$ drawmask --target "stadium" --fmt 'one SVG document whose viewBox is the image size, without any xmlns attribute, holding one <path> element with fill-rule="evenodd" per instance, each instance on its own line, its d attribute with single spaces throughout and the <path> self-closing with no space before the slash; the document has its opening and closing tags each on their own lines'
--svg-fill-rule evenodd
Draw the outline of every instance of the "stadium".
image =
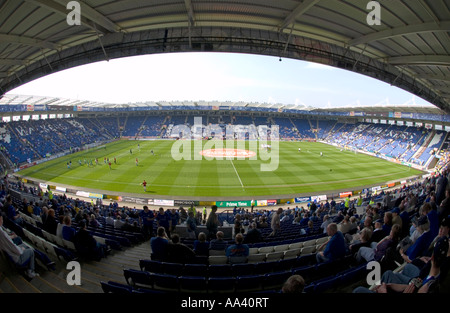
<svg viewBox="0 0 450 313">
<path fill-rule="evenodd" d="M 413 266 L 426 272 L 424 278 L 440 264 L 441 276 L 413 291 L 448 293 L 448 221 L 450 201 L 448 160 L 450 155 L 448 3 L 444 0 L 390 1 L 213 1 L 155 1 L 151 2 L 72 1 L 73 8 L 62 1 L 0 1 L 0 13 L 6 17 L 0 25 L 0 134 L 0 161 L 2 176 L 2 247 L 0 291 L 6 293 L 145 293 L 153 296 L 196 293 L 200 297 L 253 294 L 271 295 L 298 291 L 314 295 L 328 293 L 381 292 L 380 281 Z M 312 62 L 349 71 L 380 80 L 430 102 L 434 106 L 380 104 L 325 108 L 295 104 L 236 101 L 157 101 L 118 103 L 10 93 L 15 88 L 47 75 L 86 64 L 132 56 L 185 52 L 252 54 Z M 382 256 L 377 256 L 377 244 L 385 239 L 365 239 L 366 232 L 373 236 L 380 227 L 390 245 Z M 375 281 L 368 283 L 370 261 L 376 260 L 382 269 Z M 330 257 L 331 243 L 341 239 L 344 251 L 338 256 Z M 417 260 L 442 252 L 444 261 L 422 264 Z M 163 256 L 156 253 L 155 239 L 166 240 L 169 247 Z M 222 249 L 200 248 L 218 240 L 217 231 L 223 234 Z M 228 255 L 242 245 L 246 245 L 245 255 Z M 14 247 L 22 246 L 32 257 L 27 258 Z M 368 257 L 360 251 L 375 251 L 375 256 Z M 65 237 L 69 228 L 74 230 L 74 237 Z M 215 228 L 208 226 L 213 217 L 217 219 Z M 85 246 L 88 237 L 95 247 Z M 381 17 L 377 17 L 377 3 L 381 9 Z M 399 248 L 410 239 L 408 248 Z"/>
</svg>

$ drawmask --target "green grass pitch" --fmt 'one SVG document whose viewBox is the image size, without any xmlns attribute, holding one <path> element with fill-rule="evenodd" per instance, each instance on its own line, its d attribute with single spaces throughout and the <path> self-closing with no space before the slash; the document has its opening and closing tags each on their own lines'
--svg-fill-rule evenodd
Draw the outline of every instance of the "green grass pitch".
<svg viewBox="0 0 450 313">
<path fill-rule="evenodd" d="M 421 174 L 420 171 L 373 157 L 349 151 L 341 151 L 336 147 L 320 143 L 300 142 L 279 142 L 279 157 L 278 168 L 274 171 L 261 171 L 261 163 L 269 164 L 270 160 L 262 160 L 259 144 L 256 149 L 250 149 L 251 142 L 245 142 L 246 147 L 257 153 L 257 159 L 208 160 L 204 157 L 200 160 L 194 160 L 195 142 L 191 143 L 192 150 L 191 160 L 177 160 L 172 157 L 171 149 L 175 142 L 170 140 L 138 141 L 119 140 L 102 147 L 76 153 L 37 165 L 19 172 L 23 176 L 42 180 L 48 183 L 76 186 L 91 189 L 151 196 L 159 195 L 213 197 L 232 197 L 315 193 L 336 190 L 353 190 L 363 186 L 382 184 L 390 181 Z M 112 163 L 111 169 L 103 162 L 107 156 Z M 83 164 L 85 160 L 94 160 L 94 167 Z M 144 178 L 148 183 L 146 193 L 141 185 Z M 199 143 L 211 147 L 212 141 Z M 72 162 L 71 168 L 66 167 L 68 161 Z M 100 162 L 95 166 L 95 157 Z M 139 162 L 137 167 L 135 162 L 137 157 Z M 277 153 L 274 149 L 268 153 Z M 115 156 L 117 164 L 112 161 Z"/>
</svg>

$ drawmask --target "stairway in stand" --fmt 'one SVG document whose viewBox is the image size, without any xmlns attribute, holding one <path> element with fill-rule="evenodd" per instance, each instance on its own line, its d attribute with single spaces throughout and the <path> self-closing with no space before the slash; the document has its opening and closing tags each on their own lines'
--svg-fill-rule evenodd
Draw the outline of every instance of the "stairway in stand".
<svg viewBox="0 0 450 313">
<path fill-rule="evenodd" d="M 66 269 L 67 262 L 58 260 L 55 260 L 56 268 L 53 272 L 38 266 L 35 270 L 41 275 L 29 281 L 21 275 L 8 263 L 4 257 L 0 257 L 0 293 L 103 293 L 100 283 L 100 281 L 114 281 L 127 284 L 123 274 L 123 269 L 139 269 L 139 259 L 150 259 L 150 247 L 149 240 L 133 247 L 127 248 L 120 251 L 113 250 L 110 255 L 98 262 L 94 261 L 84 261 L 80 263 L 81 267 L 81 286 L 69 285 L 66 279 L 72 268 Z"/>
</svg>

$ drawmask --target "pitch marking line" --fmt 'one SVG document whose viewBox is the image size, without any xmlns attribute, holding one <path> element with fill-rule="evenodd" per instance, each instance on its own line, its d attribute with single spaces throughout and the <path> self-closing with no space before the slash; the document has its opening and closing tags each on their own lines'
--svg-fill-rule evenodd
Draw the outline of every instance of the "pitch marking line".
<svg viewBox="0 0 450 313">
<path fill-rule="evenodd" d="M 245 188 L 237 171 L 232 160 L 230 160 L 231 163 L 238 178 L 241 185 L 243 189 Z"/>
</svg>

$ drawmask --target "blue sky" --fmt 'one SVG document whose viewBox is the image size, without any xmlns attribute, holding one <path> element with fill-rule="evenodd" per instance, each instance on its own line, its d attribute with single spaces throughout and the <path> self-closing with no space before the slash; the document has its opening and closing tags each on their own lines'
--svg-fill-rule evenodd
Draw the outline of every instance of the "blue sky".
<svg viewBox="0 0 450 313">
<path fill-rule="evenodd" d="M 413 101 L 418 104 L 430 105 L 428 102 L 396 87 L 359 74 L 313 63 L 283 58 L 280 63 L 279 58 L 255 55 L 220 53 L 171 53 L 132 57 L 99 62 L 59 72 L 28 83 L 9 92 L 13 94 L 48 96 L 113 103 L 129 103 L 151 101 L 237 101 L 294 104 L 302 104 L 315 107 L 338 107 L 351 105 L 402 104 Z"/>
</svg>

